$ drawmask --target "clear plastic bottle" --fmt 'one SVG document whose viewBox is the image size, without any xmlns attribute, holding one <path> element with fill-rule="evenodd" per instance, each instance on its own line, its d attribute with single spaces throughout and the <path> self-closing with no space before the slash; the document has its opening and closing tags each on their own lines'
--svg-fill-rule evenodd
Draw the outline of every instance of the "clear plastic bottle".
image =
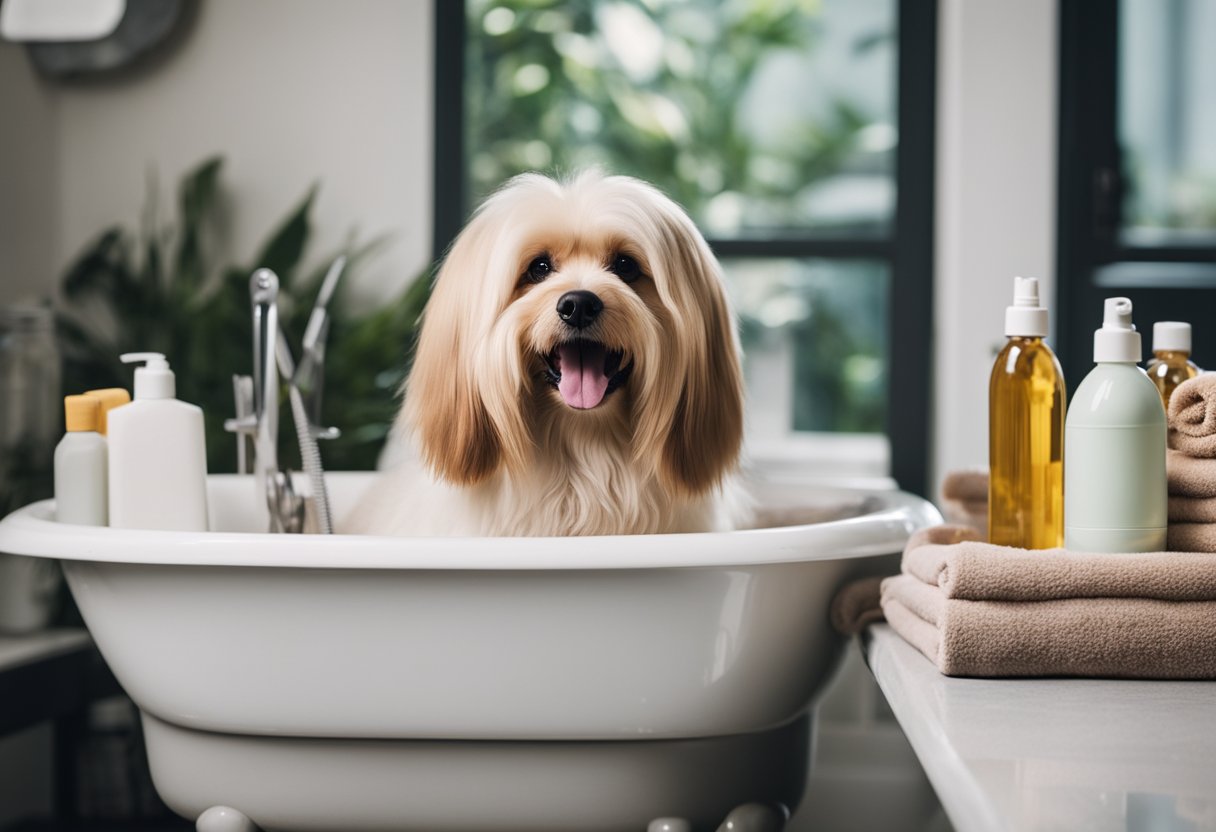
<svg viewBox="0 0 1216 832">
<path fill-rule="evenodd" d="M 1066 398 L 1065 385 L 1059 361 L 1043 339 L 1048 329 L 1047 310 L 1040 305 L 1037 278 L 1015 278 L 1014 305 L 1006 309 L 1005 333 L 1009 340 L 997 358 L 990 377 L 989 400 L 989 456 L 990 468 L 988 525 L 990 543 L 1029 549 L 1055 548 L 1063 545 L 1064 527 L 1064 433 Z"/>
<path fill-rule="evenodd" d="M 1159 392 L 1167 412 L 1170 397 L 1178 385 L 1200 374 L 1200 368 L 1190 360 L 1192 340 L 1191 324 L 1183 322 L 1165 321 L 1155 323 L 1153 329 L 1153 357 L 1146 366 L 1147 373 Z"/>
</svg>

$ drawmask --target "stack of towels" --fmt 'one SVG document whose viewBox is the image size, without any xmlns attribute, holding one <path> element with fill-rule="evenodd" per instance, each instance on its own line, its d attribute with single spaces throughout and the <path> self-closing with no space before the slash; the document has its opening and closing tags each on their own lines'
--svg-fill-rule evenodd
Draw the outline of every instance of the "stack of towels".
<svg viewBox="0 0 1216 832">
<path fill-rule="evenodd" d="M 939 526 L 914 533 L 905 550 L 900 575 L 883 579 L 867 579 L 850 585 L 838 595 L 832 610 L 833 624 L 844 633 L 857 632 L 867 623 L 885 618 L 900 635 L 934 662 L 943 674 L 955 676 L 1074 676 L 1165 679 L 1216 679 L 1216 557 L 1200 553 L 1094 554 L 1069 552 L 1061 549 L 1031 551 L 983 543 L 973 529 L 965 526 Z"/>
<path fill-rule="evenodd" d="M 1216 552 L 1216 373 L 1208 373 L 1189 380 L 1177 387 L 1170 398 L 1168 416 L 1170 449 L 1167 453 L 1167 474 L 1169 491 L 1168 514 L 1168 548 L 1179 551 Z"/>
</svg>

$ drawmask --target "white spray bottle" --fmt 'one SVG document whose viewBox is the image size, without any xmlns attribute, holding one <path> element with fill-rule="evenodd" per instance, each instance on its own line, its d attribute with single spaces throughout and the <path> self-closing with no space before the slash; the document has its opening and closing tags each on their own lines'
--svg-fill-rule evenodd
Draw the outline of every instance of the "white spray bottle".
<svg viewBox="0 0 1216 832">
<path fill-rule="evenodd" d="M 163 355 L 158 353 L 130 353 L 120 356 L 124 363 L 145 362 L 145 366 L 136 368 L 134 376 L 134 401 L 112 411 L 108 415 L 110 525 L 115 528 L 203 531 L 208 529 L 205 440 L 203 414 L 201 408 L 175 399 L 175 377 Z"/>
</svg>

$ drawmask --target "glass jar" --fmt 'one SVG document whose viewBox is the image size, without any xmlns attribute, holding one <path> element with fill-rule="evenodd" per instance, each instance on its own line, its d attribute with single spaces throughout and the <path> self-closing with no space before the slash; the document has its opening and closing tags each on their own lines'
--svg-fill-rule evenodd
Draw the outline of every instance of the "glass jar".
<svg viewBox="0 0 1216 832">
<path fill-rule="evenodd" d="M 64 430 L 61 400 L 61 358 L 56 344 L 53 311 L 49 306 L 17 305 L 0 308 L 0 516 L 30 502 L 52 496 L 53 449 Z"/>
</svg>

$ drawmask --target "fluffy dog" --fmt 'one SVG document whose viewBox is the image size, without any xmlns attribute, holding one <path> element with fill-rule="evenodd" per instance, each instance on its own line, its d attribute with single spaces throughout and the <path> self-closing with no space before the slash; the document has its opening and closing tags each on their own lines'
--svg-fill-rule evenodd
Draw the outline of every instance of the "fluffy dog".
<svg viewBox="0 0 1216 832">
<path fill-rule="evenodd" d="M 363 499 L 346 530 L 390 535 L 586 535 L 708 531 L 734 527 L 745 509 L 734 485 L 743 429 L 743 385 L 736 328 L 717 261 L 687 214 L 655 188 L 635 179 L 589 172 L 563 183 L 533 173 L 515 177 L 481 206 L 446 256 L 425 312 L 415 360 L 395 429 L 408 449 L 406 461 L 384 475 Z"/>
</svg>

